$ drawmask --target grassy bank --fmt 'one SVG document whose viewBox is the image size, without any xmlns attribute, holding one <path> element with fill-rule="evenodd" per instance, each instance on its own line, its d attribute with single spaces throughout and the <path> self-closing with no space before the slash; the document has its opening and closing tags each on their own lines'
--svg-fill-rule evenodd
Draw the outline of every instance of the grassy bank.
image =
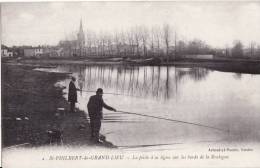
<svg viewBox="0 0 260 168">
<path fill-rule="evenodd" d="M 16 65 L 10 65 L 2 64 L 2 122 L 2 146 L 7 147 L 20 144 L 27 143 L 31 146 L 37 146 L 48 145 L 48 135 L 45 131 L 56 129 L 63 131 L 63 143 L 66 145 L 93 145 L 89 138 L 90 134 L 89 125 L 84 112 L 79 110 L 77 113 L 68 113 L 69 106 L 68 102 L 63 97 L 63 88 L 55 87 L 54 85 L 57 81 L 62 80 L 69 76 L 66 74 L 52 73 L 46 72 L 34 71 L 32 66 Z M 64 111 L 56 110 L 59 108 L 64 108 Z M 112 146 L 107 141 L 106 146 Z"/>
</svg>

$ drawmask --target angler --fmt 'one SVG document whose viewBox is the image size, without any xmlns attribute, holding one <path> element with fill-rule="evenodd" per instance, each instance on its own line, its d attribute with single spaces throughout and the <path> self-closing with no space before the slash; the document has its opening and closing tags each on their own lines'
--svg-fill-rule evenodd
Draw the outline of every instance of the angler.
<svg viewBox="0 0 260 168">
<path fill-rule="evenodd" d="M 116 111 L 116 109 L 107 105 L 104 101 L 102 97 L 103 95 L 103 90 L 104 89 L 100 88 L 96 90 L 96 95 L 91 96 L 88 103 L 87 107 L 88 109 L 88 113 L 90 118 L 91 134 L 91 138 L 97 143 L 102 143 L 102 142 L 99 138 L 99 134 L 101 126 L 101 121 L 103 118 L 103 107 L 111 111 Z"/>
<path fill-rule="evenodd" d="M 68 100 L 70 103 L 70 112 L 75 112 L 75 105 L 77 101 L 77 91 L 81 90 L 77 88 L 76 89 L 75 83 L 76 79 L 77 78 L 73 77 L 72 76 L 71 81 L 69 85 Z"/>
</svg>

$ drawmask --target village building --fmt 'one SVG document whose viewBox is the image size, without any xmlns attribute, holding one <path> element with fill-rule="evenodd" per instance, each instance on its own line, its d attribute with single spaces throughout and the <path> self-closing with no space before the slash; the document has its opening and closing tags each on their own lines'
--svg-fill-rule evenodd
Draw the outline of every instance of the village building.
<svg viewBox="0 0 260 168">
<path fill-rule="evenodd" d="M 1 45 L 1 57 L 6 58 L 10 58 L 14 56 L 13 51 L 11 50 L 12 49 L 4 45 Z"/>
<path fill-rule="evenodd" d="M 40 56 L 41 58 L 45 58 L 58 57 L 59 56 L 58 52 L 60 49 L 58 47 L 54 46 L 43 46 L 42 48 L 43 52 Z"/>
<path fill-rule="evenodd" d="M 24 52 L 24 57 L 38 57 L 42 55 L 43 53 L 43 48 L 39 46 L 40 47 L 27 47 L 22 50 L 24 50 L 23 54 Z"/>
<path fill-rule="evenodd" d="M 214 55 L 210 54 L 191 54 L 187 55 L 183 55 L 182 58 L 191 59 L 197 59 L 206 60 L 210 60 L 214 59 Z"/>
<path fill-rule="evenodd" d="M 82 21 L 81 19 L 80 24 L 80 26 L 79 31 L 77 35 L 77 49 L 78 49 L 80 53 L 78 54 L 82 55 L 83 51 L 84 53 L 85 45 L 85 35 L 83 30 Z"/>
</svg>

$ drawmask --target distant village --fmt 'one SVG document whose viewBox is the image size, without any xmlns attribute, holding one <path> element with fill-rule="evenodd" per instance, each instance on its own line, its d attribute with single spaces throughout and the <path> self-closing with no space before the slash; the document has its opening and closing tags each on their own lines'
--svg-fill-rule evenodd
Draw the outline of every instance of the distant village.
<svg viewBox="0 0 260 168">
<path fill-rule="evenodd" d="M 165 36 L 169 33 L 167 27 L 163 27 L 162 32 L 157 32 L 153 31 L 153 34 L 148 34 L 148 30 L 144 27 L 138 27 L 134 30 L 125 34 L 121 33 L 117 34 L 113 37 L 110 35 L 102 35 L 98 38 L 94 33 L 87 32 L 87 37 L 86 39 L 82 24 L 82 21 L 80 21 L 79 29 L 75 39 L 73 40 L 62 40 L 55 46 L 44 45 L 34 46 L 16 46 L 8 47 L 2 43 L 1 48 L 1 57 L 4 58 L 74 58 L 101 57 L 141 57 L 145 58 L 150 57 L 166 58 L 171 60 L 178 59 L 205 59 L 224 58 L 231 59 L 229 58 L 260 59 L 260 46 L 253 42 L 248 46 L 246 47 L 239 41 L 234 42 L 234 46 L 218 49 L 212 48 L 200 40 L 195 40 L 187 42 L 180 40 L 176 41 L 176 33 L 173 39 Z"/>
<path fill-rule="evenodd" d="M 36 58 L 57 57 L 64 57 L 79 56 L 83 54 L 84 47 L 85 43 L 85 36 L 83 31 L 82 22 L 80 24 L 80 29 L 77 35 L 77 40 L 66 40 L 60 41 L 58 45 L 56 46 L 43 45 L 35 46 L 18 46 L 8 47 L 4 45 L 1 45 L 1 50 L 2 58 L 5 57 L 9 57 L 9 58 L 13 57 L 32 58 Z"/>
</svg>

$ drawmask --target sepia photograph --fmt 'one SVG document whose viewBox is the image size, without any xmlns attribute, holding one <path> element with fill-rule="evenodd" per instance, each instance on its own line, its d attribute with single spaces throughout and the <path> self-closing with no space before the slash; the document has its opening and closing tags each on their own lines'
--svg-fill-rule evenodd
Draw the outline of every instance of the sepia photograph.
<svg viewBox="0 0 260 168">
<path fill-rule="evenodd" d="M 1 116 L 2 168 L 41 168 L 60 167 L 64 168 L 111 167 L 169 168 L 174 167 L 260 167 L 260 1 L 96 1 L 65 1 L 49 2 L 0 2 L 1 72 Z"/>
</svg>

